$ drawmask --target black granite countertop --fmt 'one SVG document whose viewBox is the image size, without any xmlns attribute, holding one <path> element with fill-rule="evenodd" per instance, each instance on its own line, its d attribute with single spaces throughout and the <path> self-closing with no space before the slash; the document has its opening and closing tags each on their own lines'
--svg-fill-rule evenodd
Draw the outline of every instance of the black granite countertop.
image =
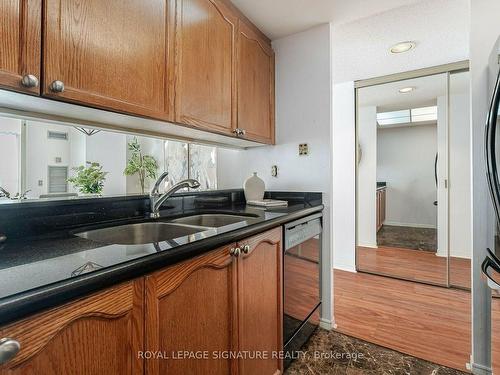
<svg viewBox="0 0 500 375">
<path fill-rule="evenodd" d="M 288 207 L 272 208 L 262 208 L 247 206 L 237 200 L 215 208 L 204 208 L 189 206 L 182 202 L 183 209 L 161 211 L 162 215 L 159 221 L 167 222 L 177 217 L 205 213 L 226 213 L 251 215 L 244 221 L 217 228 L 211 228 L 201 232 L 167 241 L 152 244 L 136 245 L 119 245 L 97 242 L 75 236 L 74 233 L 82 230 L 149 221 L 146 215 L 123 218 L 91 225 L 87 222 L 84 226 L 72 225 L 63 229 L 25 238 L 20 237 L 9 240 L 0 248 L 0 324 L 4 324 L 47 308 L 52 307 L 121 282 L 147 274 L 164 267 L 250 236 L 304 216 L 322 211 L 323 207 L 320 200 L 290 200 Z"/>
<path fill-rule="evenodd" d="M 377 182 L 377 190 L 382 190 L 387 188 L 387 186 L 386 182 Z"/>
</svg>

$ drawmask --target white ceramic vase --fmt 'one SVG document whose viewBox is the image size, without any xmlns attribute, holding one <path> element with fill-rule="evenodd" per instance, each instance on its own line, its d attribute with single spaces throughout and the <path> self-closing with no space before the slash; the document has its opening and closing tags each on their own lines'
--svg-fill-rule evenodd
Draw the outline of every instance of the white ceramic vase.
<svg viewBox="0 0 500 375">
<path fill-rule="evenodd" d="M 257 172 L 254 172 L 252 176 L 246 179 L 243 186 L 244 188 L 244 192 L 246 201 L 256 200 L 260 200 L 264 199 L 265 185 L 264 181 L 257 176 Z"/>
</svg>

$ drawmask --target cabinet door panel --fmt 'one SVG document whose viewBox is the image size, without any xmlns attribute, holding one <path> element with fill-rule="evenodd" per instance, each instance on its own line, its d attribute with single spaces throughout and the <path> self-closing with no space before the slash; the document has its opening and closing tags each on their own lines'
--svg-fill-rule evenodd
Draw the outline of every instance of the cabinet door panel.
<svg viewBox="0 0 500 375">
<path fill-rule="evenodd" d="M 169 0 L 46 0 L 44 16 L 44 81 L 43 94 L 55 98 L 109 109 L 152 117 L 170 119 L 172 106 L 168 75 L 173 57 L 170 53 L 175 12 Z M 52 92 L 50 85 L 55 80 L 63 81 L 64 85 L 64 92 Z"/>
<path fill-rule="evenodd" d="M 265 143 L 274 143 L 274 54 L 271 48 L 258 37 L 254 31 L 244 23 L 240 22 L 238 37 L 238 86 L 237 90 L 238 94 L 238 116 L 237 127 L 245 131 L 245 138 L 254 140 Z"/>
<path fill-rule="evenodd" d="M 21 84 L 21 80 L 24 75 L 33 75 L 40 81 L 40 56 L 41 34 L 41 0 L 1 0 L 0 6 L 0 87 L 35 94 L 39 94 L 40 90 L 39 84 L 35 87 L 26 88 Z"/>
<path fill-rule="evenodd" d="M 134 282 L 127 283 L 24 320 L 0 329 L 0 337 L 9 337 L 17 340 L 21 346 L 20 352 L 9 362 L 0 367 L 0 374 L 18 374 L 49 375 L 58 374 L 87 375 L 118 374 L 138 374 L 143 372 L 143 360 L 138 357 L 138 351 L 143 350 L 143 305 L 144 281 L 141 279 Z"/>
<path fill-rule="evenodd" d="M 177 49 L 176 80 L 176 121 L 183 123 L 226 133 L 231 132 L 235 115 L 235 61 L 236 49 L 235 42 L 237 18 L 220 0 L 178 0 L 177 5 L 178 16 L 176 33 Z"/>
<path fill-rule="evenodd" d="M 240 360 L 239 367 L 240 375 L 263 374 L 269 375 L 280 373 L 282 369 L 282 361 L 271 356 L 282 349 L 282 308 L 282 251 L 281 227 L 255 236 L 237 245 L 243 249 L 246 244 L 250 249 L 248 254 L 243 254 L 238 263 L 238 291 L 239 351 L 253 351 L 268 353 L 269 359 Z"/>
<path fill-rule="evenodd" d="M 216 359 L 213 355 L 214 351 L 229 351 L 235 346 L 237 331 L 233 329 L 235 316 L 235 276 L 233 259 L 229 254 L 229 246 L 160 271 L 146 278 L 146 345 L 148 350 L 164 352 L 169 358 L 162 360 L 151 360 L 146 362 L 146 373 L 155 375 L 164 374 L 176 375 L 191 374 L 229 374 L 236 364 L 226 359 Z M 172 358 L 177 352 L 185 352 L 203 354 L 208 353 L 208 359 L 187 358 Z"/>
</svg>

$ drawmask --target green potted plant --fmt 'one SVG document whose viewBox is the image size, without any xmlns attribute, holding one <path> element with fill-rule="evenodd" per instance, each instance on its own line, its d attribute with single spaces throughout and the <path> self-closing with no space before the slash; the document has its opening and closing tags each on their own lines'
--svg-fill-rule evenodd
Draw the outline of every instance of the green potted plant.
<svg viewBox="0 0 500 375">
<path fill-rule="evenodd" d="M 147 155 L 143 155 L 141 148 L 142 147 L 135 136 L 132 141 L 128 143 L 128 148 L 131 154 L 124 171 L 124 175 L 129 176 L 136 174 L 138 174 L 138 176 L 142 194 L 145 194 L 145 184 L 147 178 L 156 179 L 157 175 L 158 164 L 156 160 L 153 156 Z"/>
<path fill-rule="evenodd" d="M 86 165 L 88 166 L 81 166 L 71 169 L 76 172 L 75 176 L 71 177 L 67 181 L 71 183 L 83 194 L 95 194 L 100 195 L 102 192 L 107 173 L 102 170 L 102 166 L 95 162 L 88 162 L 87 160 Z"/>
</svg>

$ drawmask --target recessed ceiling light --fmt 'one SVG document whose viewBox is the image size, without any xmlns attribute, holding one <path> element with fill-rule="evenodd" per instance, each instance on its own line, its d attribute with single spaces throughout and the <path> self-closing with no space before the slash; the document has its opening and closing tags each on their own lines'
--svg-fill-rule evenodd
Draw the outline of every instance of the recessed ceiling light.
<svg viewBox="0 0 500 375">
<path fill-rule="evenodd" d="M 406 87 L 399 89 L 399 93 L 408 93 L 413 91 L 414 89 L 415 91 L 415 87 Z"/>
<path fill-rule="evenodd" d="M 411 50 L 415 48 L 416 47 L 416 43 L 412 41 L 404 41 L 406 42 L 401 42 L 394 45 L 390 48 L 390 52 L 393 54 L 397 54 L 406 52 Z"/>
</svg>

